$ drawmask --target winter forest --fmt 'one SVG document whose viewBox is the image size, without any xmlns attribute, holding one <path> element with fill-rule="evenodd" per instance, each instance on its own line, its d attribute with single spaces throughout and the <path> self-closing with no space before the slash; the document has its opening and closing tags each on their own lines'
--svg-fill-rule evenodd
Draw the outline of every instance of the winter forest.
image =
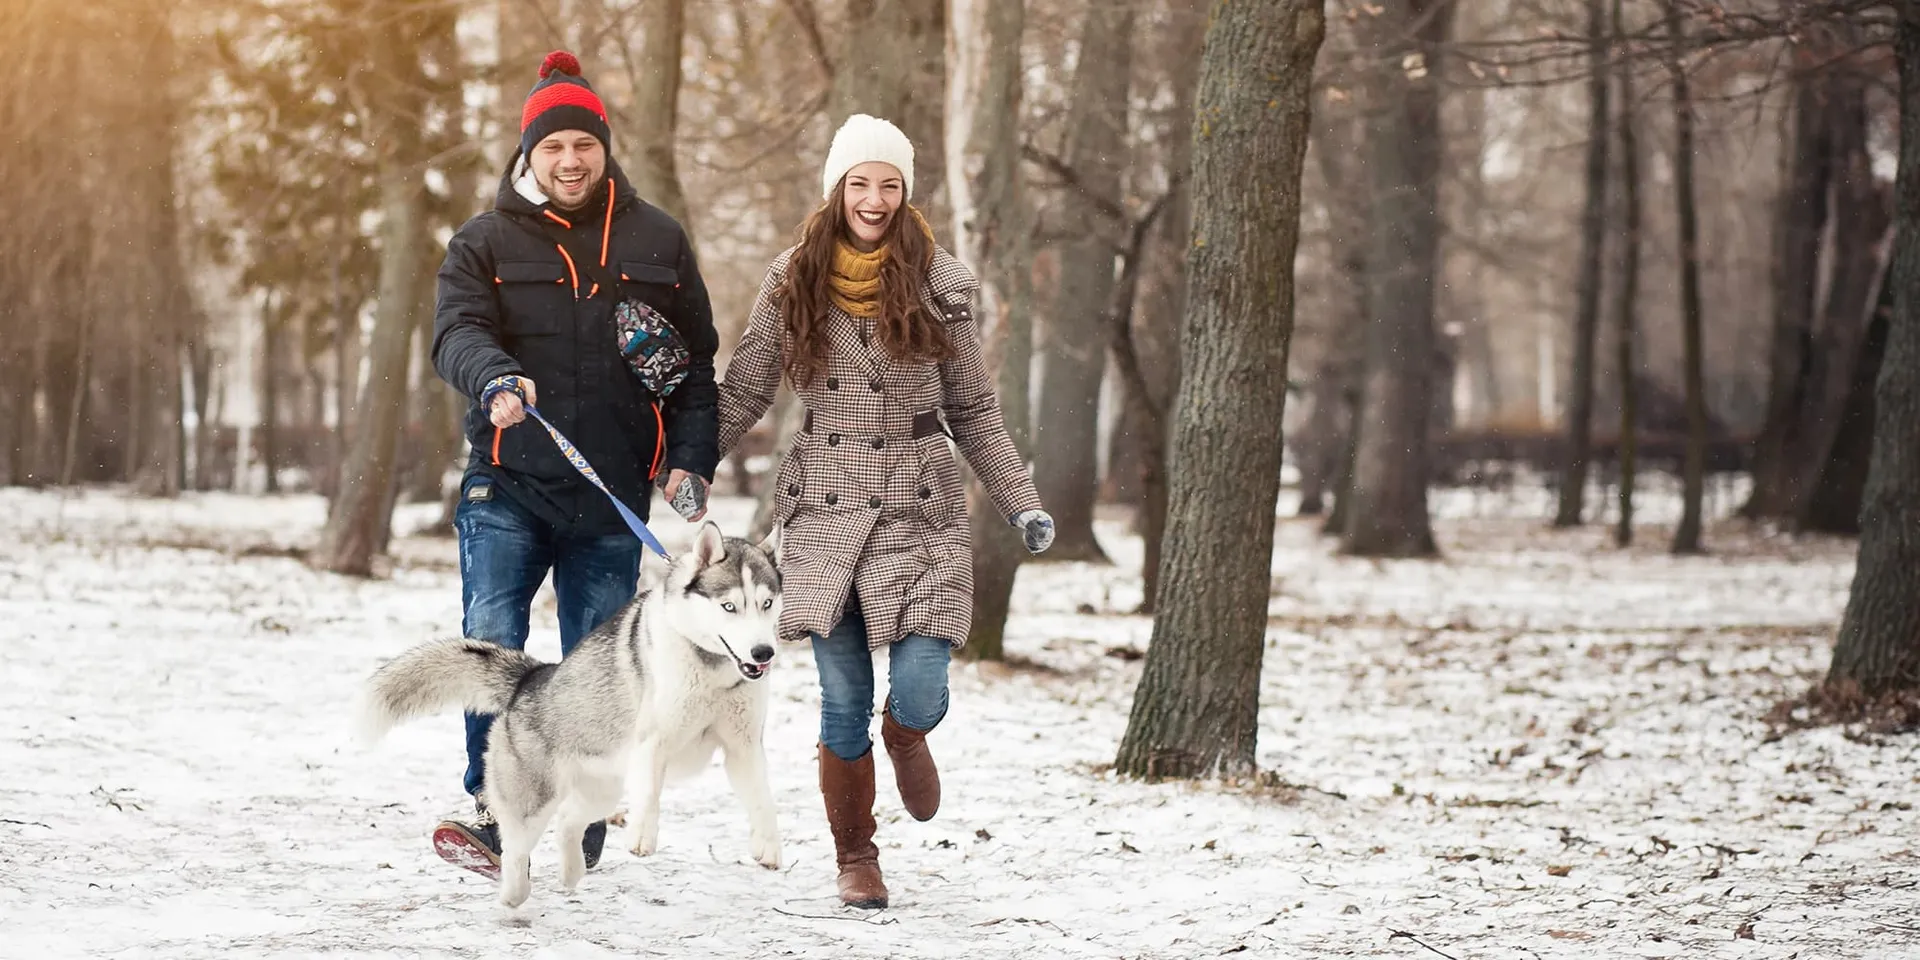
<svg viewBox="0 0 1920 960">
<path fill-rule="evenodd" d="M 0 534 L 0 957 L 1448 957 L 1908 957 L 1919 955 L 1920 511 L 1920 3 L 1906 0 L 0 0 L 0 208 Z M 907 784 L 875 732 L 877 850 L 892 904 L 859 910 L 835 894 L 847 847 L 830 808 L 814 647 L 781 644 L 767 680 L 766 773 L 785 846 L 778 870 L 756 866 L 730 764 L 666 786 L 655 852 L 630 853 L 626 796 L 596 866 L 564 893 L 552 834 L 533 849 L 528 909 L 497 914 L 494 882 L 435 857 L 434 822 L 469 810 L 458 707 L 367 746 L 352 739 L 354 702 L 371 672 L 417 643 L 461 635 L 467 555 L 455 539 L 473 402 L 435 370 L 435 322 L 450 239 L 510 185 L 528 93 L 551 50 L 577 55 L 634 192 L 684 228 L 711 300 L 722 382 L 774 261 L 816 209 L 830 139 L 856 113 L 890 119 L 914 145 L 911 205 L 978 281 L 971 312 L 1005 426 L 1055 527 L 1050 549 L 1032 554 L 970 463 L 960 459 L 971 554 L 971 629 L 949 665 L 950 711 L 926 740 L 944 785 L 938 818 L 902 811 Z M 756 542 L 779 525 L 782 467 L 812 420 L 789 386 L 713 471 L 709 520 Z M 528 654 L 560 662 L 564 593 L 547 580 L 532 599 Z M 647 524 L 676 552 L 697 550 L 695 527 L 657 497 Z"/>
</svg>

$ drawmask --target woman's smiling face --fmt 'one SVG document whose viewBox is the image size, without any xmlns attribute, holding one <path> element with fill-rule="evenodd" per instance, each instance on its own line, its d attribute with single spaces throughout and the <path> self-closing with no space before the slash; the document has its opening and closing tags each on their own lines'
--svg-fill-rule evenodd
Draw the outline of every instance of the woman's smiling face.
<svg viewBox="0 0 1920 960">
<path fill-rule="evenodd" d="M 879 246 L 904 198 L 904 180 L 900 171 L 891 164 L 879 161 L 866 161 L 851 168 L 845 176 L 842 189 L 845 219 L 853 236 L 853 246 L 864 252 L 870 252 Z"/>
</svg>

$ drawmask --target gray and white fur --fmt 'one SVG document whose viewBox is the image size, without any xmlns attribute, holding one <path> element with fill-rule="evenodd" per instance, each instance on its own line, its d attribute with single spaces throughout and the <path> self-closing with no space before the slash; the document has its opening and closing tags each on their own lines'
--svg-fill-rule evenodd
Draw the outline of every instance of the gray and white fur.
<svg viewBox="0 0 1920 960">
<path fill-rule="evenodd" d="M 561 857 L 560 886 L 571 893 L 586 872 L 580 841 L 588 825 L 617 811 L 629 770 L 637 774 L 640 802 L 633 823 L 631 850 L 642 857 L 657 849 L 660 792 L 666 780 L 696 774 L 721 750 L 732 788 L 747 810 L 751 855 L 769 869 L 780 865 L 780 840 L 762 740 L 769 695 L 763 680 L 773 660 L 781 603 L 776 532 L 760 543 L 725 537 L 711 521 L 702 524 L 691 549 L 679 555 L 618 613 L 585 637 L 558 665 L 483 640 L 463 638 L 424 643 L 384 665 L 369 678 L 362 700 L 358 729 L 364 742 L 373 743 L 399 722 L 458 708 L 495 715 L 486 752 L 483 798 L 498 821 L 502 850 L 500 904 L 517 909 L 530 894 L 530 853 L 551 821 Z"/>
</svg>

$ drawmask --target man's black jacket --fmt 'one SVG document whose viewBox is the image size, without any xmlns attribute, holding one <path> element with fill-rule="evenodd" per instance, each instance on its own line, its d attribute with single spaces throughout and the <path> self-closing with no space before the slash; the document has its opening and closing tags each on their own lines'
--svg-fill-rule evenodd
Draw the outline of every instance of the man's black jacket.
<svg viewBox="0 0 1920 960">
<path fill-rule="evenodd" d="M 514 188 L 515 162 L 503 175 L 493 209 L 475 216 L 454 233 L 439 273 L 432 360 L 439 375 L 470 400 L 465 429 L 473 450 L 464 480 L 481 475 L 493 480 L 494 489 L 548 522 L 563 536 L 621 533 L 627 528 L 604 494 L 579 475 L 535 418 L 499 431 L 477 401 L 489 381 L 504 375 L 521 374 L 535 381 L 537 409 L 578 448 L 605 484 L 642 518 L 649 517 L 651 475 L 678 468 L 711 480 L 717 461 L 717 395 L 713 362 L 718 340 L 708 294 L 685 232 L 671 216 L 638 198 L 618 166 L 608 158 L 612 210 L 609 218 L 606 188 L 584 209 L 570 213 L 530 201 Z M 613 317 L 617 295 L 642 300 L 658 310 L 686 341 L 692 364 L 687 377 L 662 401 L 646 390 L 619 354 Z M 612 292 L 593 278 L 598 274 L 620 287 Z M 604 248 L 605 271 L 597 269 Z"/>
</svg>

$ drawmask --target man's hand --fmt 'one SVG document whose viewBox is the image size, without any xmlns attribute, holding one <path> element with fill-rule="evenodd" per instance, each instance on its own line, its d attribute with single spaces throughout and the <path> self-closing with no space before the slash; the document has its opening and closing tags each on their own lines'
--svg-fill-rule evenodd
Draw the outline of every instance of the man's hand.
<svg viewBox="0 0 1920 960">
<path fill-rule="evenodd" d="M 526 419 L 525 406 L 518 395 L 511 390 L 502 390 L 494 395 L 490 403 L 489 417 L 494 426 L 502 429 L 519 423 Z M 517 382 L 526 395 L 526 404 L 537 406 L 537 396 L 534 381 L 524 376 L 517 376 Z"/>
<path fill-rule="evenodd" d="M 679 469 L 671 469 L 662 488 L 663 497 L 690 523 L 699 521 L 707 514 L 707 484 L 700 476 Z M 693 484 L 681 497 L 681 486 L 688 483 Z"/>
</svg>

